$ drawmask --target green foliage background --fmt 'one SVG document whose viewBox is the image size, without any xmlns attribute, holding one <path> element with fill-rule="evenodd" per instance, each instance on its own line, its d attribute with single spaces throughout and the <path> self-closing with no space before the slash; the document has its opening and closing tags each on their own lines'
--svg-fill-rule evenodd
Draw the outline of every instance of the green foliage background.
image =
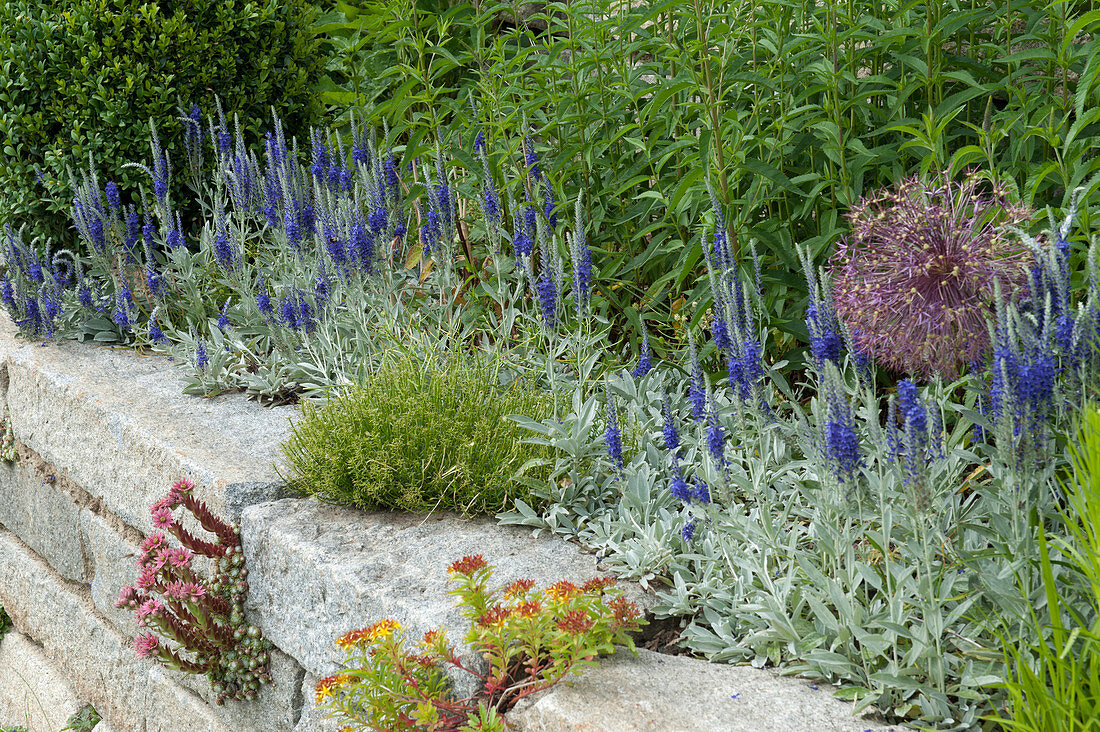
<svg viewBox="0 0 1100 732">
<path fill-rule="evenodd" d="M 0 5 L 0 173 L 0 225 L 27 225 L 29 233 L 69 247 L 77 240 L 67 215 L 72 202 L 66 168 L 87 168 L 90 156 L 126 190 L 134 190 L 143 177 L 139 170 L 121 168 L 126 163 L 148 161 L 149 119 L 155 119 L 162 141 L 169 150 L 182 150 L 178 107 L 198 103 L 210 114 L 218 96 L 229 114 L 239 113 L 242 125 L 255 132 L 270 124 L 272 106 L 292 132 L 303 133 L 321 112 L 315 88 L 322 63 L 311 27 L 317 9 L 306 0 L 184 0 L 151 2 L 136 0 L 11 0 Z M 176 156 L 178 173 L 183 157 Z"/>
<path fill-rule="evenodd" d="M 846 229 L 844 213 L 860 197 L 914 172 L 978 170 L 1035 207 L 1067 205 L 1073 189 L 1084 186 L 1084 201 L 1096 203 L 1100 165 L 1100 56 L 1096 36 L 1100 15 L 1095 2 L 991 0 L 799 2 L 731 3 L 717 0 L 448 2 L 437 0 L 329 2 L 318 26 L 331 53 L 323 86 L 328 103 L 377 125 L 384 121 L 415 155 L 424 155 L 437 136 L 463 150 L 454 162 L 461 183 L 479 178 L 471 147 L 477 129 L 490 139 L 494 173 L 523 199 L 522 141 L 526 119 L 559 201 L 572 201 L 582 189 L 601 283 L 597 297 L 631 322 L 643 311 L 651 327 L 671 336 L 674 310 L 685 302 L 708 303 L 710 291 L 702 274 L 702 249 L 714 226 L 706 183 L 708 171 L 732 236 L 747 256 L 747 243 L 755 238 L 763 256 L 765 296 L 783 350 L 807 340 L 802 316 L 807 296 L 795 246 L 806 245 L 820 264 Z M 1091 230 L 1087 206 L 1082 206 L 1081 228 Z"/>
</svg>

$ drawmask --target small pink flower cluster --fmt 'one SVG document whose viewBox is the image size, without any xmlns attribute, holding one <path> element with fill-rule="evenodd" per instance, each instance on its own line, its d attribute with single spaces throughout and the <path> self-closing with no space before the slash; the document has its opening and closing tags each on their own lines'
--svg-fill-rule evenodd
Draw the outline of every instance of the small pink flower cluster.
<svg viewBox="0 0 1100 732">
<path fill-rule="evenodd" d="M 256 699 L 261 684 L 270 682 L 268 642 L 263 639 L 258 627 L 245 623 L 243 606 L 248 587 L 238 529 L 213 516 L 205 505 L 192 496 L 193 484 L 184 478 L 175 482 L 167 496 L 153 504 L 151 511 L 154 526 L 175 536 L 183 546 L 171 547 L 164 533 L 153 533 L 144 540 L 138 563 L 139 574 L 135 586 L 123 586 L 115 607 L 132 609 L 138 626 L 152 630 L 136 638 L 133 646 L 139 658 L 154 657 L 166 665 L 185 672 L 207 674 L 219 704 L 228 699 Z M 215 535 L 213 543 L 200 539 L 177 522 L 172 511 L 181 506 L 190 512 L 204 530 Z M 213 581 L 207 582 L 191 566 L 197 556 L 212 559 L 217 563 Z"/>
</svg>

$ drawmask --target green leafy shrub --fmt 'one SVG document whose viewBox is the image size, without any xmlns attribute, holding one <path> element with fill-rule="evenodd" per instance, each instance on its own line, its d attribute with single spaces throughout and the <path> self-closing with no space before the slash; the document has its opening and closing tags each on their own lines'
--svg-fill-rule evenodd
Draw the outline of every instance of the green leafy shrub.
<svg viewBox="0 0 1100 732">
<path fill-rule="evenodd" d="M 283 450 L 294 476 L 288 481 L 299 492 L 366 509 L 390 508 L 416 512 L 451 509 L 467 515 L 494 513 L 512 507 L 514 499 L 529 499 L 528 489 L 511 477 L 531 459 L 539 457 L 544 449 L 523 443 L 527 431 L 507 418 L 513 414 L 549 414 L 546 397 L 515 382 L 509 387 L 498 386 L 498 369 L 474 362 L 423 363 L 410 359 L 390 358 L 364 383 L 318 407 L 306 406 Z"/>
<path fill-rule="evenodd" d="M 0 7 L 0 140 L 4 140 L 0 153 L 0 224 L 27 225 L 30 233 L 68 245 L 75 239 L 67 215 L 71 200 L 67 168 L 87 168 L 90 154 L 102 169 L 110 170 L 124 191 L 135 190 L 142 173 L 121 165 L 148 159 L 150 118 L 155 119 L 161 139 L 170 151 L 182 150 L 178 105 L 203 104 L 210 112 L 216 96 L 253 131 L 270 118 L 273 106 L 293 133 L 316 121 L 320 109 L 314 89 L 322 62 L 310 27 L 316 11 L 307 0 L 232 2 L 217 0 L 181 0 L 177 2 L 142 2 L 138 0 L 15 0 Z"/>
<path fill-rule="evenodd" d="M 3 607 L 0 607 L 0 638 L 11 629 L 12 625 L 11 619 L 7 614 Z"/>
</svg>

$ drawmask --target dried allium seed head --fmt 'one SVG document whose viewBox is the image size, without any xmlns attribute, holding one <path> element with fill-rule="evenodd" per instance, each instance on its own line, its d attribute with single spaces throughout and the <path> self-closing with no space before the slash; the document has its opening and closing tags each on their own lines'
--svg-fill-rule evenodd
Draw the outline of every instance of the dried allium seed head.
<svg viewBox="0 0 1100 732">
<path fill-rule="evenodd" d="M 864 199 L 848 213 L 852 233 L 839 244 L 831 263 L 835 311 L 856 336 L 856 346 L 879 363 L 895 371 L 927 379 L 936 373 L 952 379 L 968 364 L 980 359 L 989 349 L 987 318 L 993 313 L 994 281 L 999 281 L 1005 297 L 1019 296 L 1026 286 L 1032 255 L 1003 228 L 1025 224 L 1030 218 L 1030 209 L 1011 204 L 1003 191 L 971 177 L 958 184 L 944 177 L 926 183 L 915 177 L 901 182 L 895 189 Z"/>
</svg>

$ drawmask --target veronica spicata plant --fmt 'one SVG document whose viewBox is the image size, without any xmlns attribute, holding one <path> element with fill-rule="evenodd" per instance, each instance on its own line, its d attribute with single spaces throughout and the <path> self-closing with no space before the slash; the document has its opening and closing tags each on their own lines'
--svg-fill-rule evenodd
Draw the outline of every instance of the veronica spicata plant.
<svg viewBox="0 0 1100 732">
<path fill-rule="evenodd" d="M 270 683 L 270 643 L 263 638 L 259 628 L 244 621 L 244 606 L 248 585 L 238 528 L 220 520 L 192 495 L 193 485 L 187 478 L 175 482 L 167 496 L 151 506 L 154 526 L 175 536 L 183 547 L 172 548 L 163 533 L 153 533 L 144 541 L 138 567 L 140 571 L 136 585 L 123 587 L 115 607 L 132 609 L 138 626 L 150 629 L 133 641 L 138 657 L 153 657 L 167 667 L 188 673 L 207 675 L 219 705 L 228 700 L 256 700 L 262 683 Z M 204 530 L 214 535 L 213 542 L 197 538 L 173 516 L 174 509 L 184 507 Z M 193 561 L 198 556 L 213 560 L 216 568 L 211 580 L 206 580 Z"/>
<path fill-rule="evenodd" d="M 858 334 L 847 333 L 826 307 L 807 314 L 818 347 L 805 384 L 790 386 L 778 371 L 782 364 L 747 360 L 753 337 L 764 343 L 768 333 L 751 285 L 732 282 L 737 270 L 711 249 L 711 287 L 719 292 L 710 344 L 688 351 L 680 368 L 659 364 L 641 378 L 623 371 L 606 380 L 621 438 L 606 440 L 605 395 L 575 395 L 570 412 L 540 423 L 524 422 L 538 440 L 558 451 L 546 485 L 534 491 L 542 507 L 519 506 L 503 519 L 576 538 L 627 576 L 659 587 L 658 616 L 687 616 L 684 644 L 713 660 L 774 664 L 836 684 L 838 696 L 856 701 L 856 712 L 875 706 L 897 721 L 954 729 L 973 729 L 1005 699 L 997 684 L 1006 677 L 1000 635 L 1028 643 L 1037 640 L 1025 610 L 1047 602 L 1034 558 L 1040 554 L 1036 525 L 1064 536 L 1057 478 L 1070 462 L 1060 437 L 1096 382 L 1097 308 L 1094 297 L 1054 301 L 1074 274 L 1063 256 L 1071 219 L 1042 239 L 1020 238 L 1040 266 L 1031 295 L 988 307 L 997 377 L 989 364 L 953 383 L 900 381 L 894 393 L 877 391 L 873 374 L 861 366 Z M 1088 591 L 1080 576 L 1058 571 L 1059 592 L 1071 597 Z M 829 273 L 809 271 L 818 303 L 829 294 Z M 1100 284 L 1093 247 L 1087 263 L 1089 288 Z M 725 375 L 708 386 L 704 372 L 718 369 Z"/>
<path fill-rule="evenodd" d="M 1032 258 L 1027 248 L 1005 229 L 1029 221 L 1031 213 L 1027 208 L 1012 204 L 1001 189 L 982 190 L 988 184 L 973 176 L 958 184 L 945 176 L 927 182 L 913 176 L 894 187 L 863 199 L 847 214 L 852 232 L 839 243 L 831 263 L 835 312 L 854 334 L 857 347 L 877 362 L 897 372 L 929 380 L 935 373 L 952 380 L 989 351 L 988 320 L 992 317 L 995 302 L 994 283 L 999 282 L 1003 297 L 1014 298 L 1023 292 Z"/>
<path fill-rule="evenodd" d="M 171 160 L 153 128 L 148 163 L 134 165 L 148 181 L 136 191 L 126 191 L 94 167 L 73 174 L 73 220 L 87 254 L 61 251 L 46 259 L 15 229 L 6 230 L 2 248 L 7 267 L 0 280 L 0 299 L 25 336 L 56 336 L 144 345 L 168 353 L 189 368 L 185 391 L 204 394 L 241 389 L 269 401 L 323 395 L 327 387 L 363 381 L 376 367 L 381 354 L 398 347 L 414 349 L 423 357 L 463 342 L 547 364 L 539 346 L 550 342 L 553 361 L 572 350 L 578 372 L 590 363 L 594 330 L 558 337 L 572 323 L 573 310 L 560 306 L 568 288 L 562 254 L 571 249 L 576 320 L 593 321 L 591 250 L 580 227 L 570 233 L 556 223 L 558 209 L 544 173 L 531 181 L 526 161 L 516 163 L 478 143 L 485 178 L 480 188 L 455 180 L 442 149 L 436 145 L 423 165 L 420 147 L 399 159 L 389 141 L 356 123 L 348 137 L 314 129 L 301 149 L 275 118 L 259 152 L 246 143 L 237 120 L 226 120 L 219 107 L 205 118 L 195 106 L 178 117 L 185 130 L 186 155 Z M 189 221 L 166 192 L 181 183 L 192 191 L 199 216 Z M 520 174 L 505 182 L 506 196 L 492 177 L 510 169 Z M 460 211 L 480 209 L 485 220 L 459 219 Z M 461 196 L 480 201 L 480 206 L 459 206 Z M 576 226 L 584 227 L 579 205 Z"/>
<path fill-rule="evenodd" d="M 398 622 L 386 619 L 344 635 L 335 641 L 347 654 L 347 669 L 320 680 L 316 686 L 316 702 L 347 728 L 385 731 L 414 730 L 503 732 L 506 728 L 501 716 L 522 698 L 548 688 L 596 663 L 596 656 L 613 652 L 616 643 L 635 650 L 630 634 L 645 623 L 638 609 L 612 588 L 613 580 L 599 577 L 579 585 L 563 580 L 539 591 L 531 580 L 518 580 L 503 587 L 491 588 L 492 568 L 480 554 L 456 560 L 448 570 L 463 616 L 471 623 L 464 640 L 488 663 L 488 670 L 474 668 L 460 658 L 443 629 L 431 630 L 410 648 Z M 480 688 L 476 696 L 459 699 L 452 697 L 445 670 L 474 676 Z"/>
</svg>

